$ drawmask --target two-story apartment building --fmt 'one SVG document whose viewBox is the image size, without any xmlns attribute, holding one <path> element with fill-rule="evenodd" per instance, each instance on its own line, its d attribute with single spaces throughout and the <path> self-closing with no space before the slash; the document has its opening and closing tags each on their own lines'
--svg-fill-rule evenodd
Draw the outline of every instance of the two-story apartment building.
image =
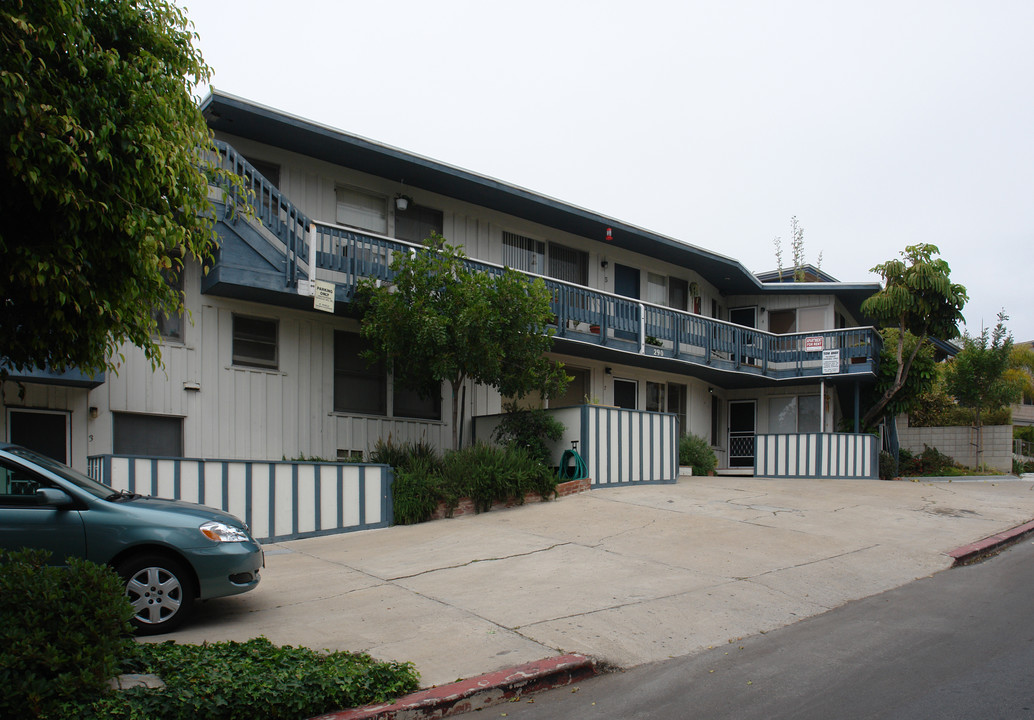
<svg viewBox="0 0 1034 720">
<path fill-rule="evenodd" d="M 220 161 L 236 169 L 255 191 L 253 218 L 234 212 L 234 199 L 213 188 L 221 246 L 212 268 L 188 267 L 182 280 L 187 312 L 184 318 L 161 318 L 164 368 L 154 372 L 141 353 L 129 347 L 118 370 L 101 378 L 22 376 L 23 398 L 10 383 L 4 392 L 3 437 L 50 447 L 80 468 L 88 456 L 111 453 L 274 460 L 303 457 L 352 458 L 368 453 L 378 439 L 425 440 L 444 448 L 451 440 L 450 416 L 442 399 L 424 400 L 393 384 L 390 369 L 368 367 L 357 355 L 363 347 L 352 297 L 357 280 L 368 276 L 388 282 L 391 255 L 418 245 L 433 229 L 487 270 L 505 265 L 544 278 L 555 294 L 556 332 L 553 352 L 574 379 L 565 397 L 548 400 L 550 408 L 588 403 L 676 414 L 681 431 L 705 437 L 716 450 L 722 468 L 752 467 L 756 433 L 831 432 L 858 417 L 860 388 L 873 381 L 881 340 L 861 315 L 861 302 L 880 287 L 874 283 L 842 283 L 823 275 L 817 282 L 763 282 L 735 259 L 485 176 L 387 146 L 216 91 L 202 102 L 202 110 L 219 142 Z M 501 412 L 504 401 L 494 389 L 472 386 L 465 389 L 460 438 L 470 443 L 473 417 Z"/>
</svg>

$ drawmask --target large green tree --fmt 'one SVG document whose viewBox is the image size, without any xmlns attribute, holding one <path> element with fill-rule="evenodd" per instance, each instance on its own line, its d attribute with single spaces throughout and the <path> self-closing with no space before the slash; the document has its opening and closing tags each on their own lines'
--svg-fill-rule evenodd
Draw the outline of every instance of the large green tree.
<svg viewBox="0 0 1034 720">
<path fill-rule="evenodd" d="M 493 275 L 470 268 L 461 249 L 448 244 L 443 237 L 434 234 L 419 251 L 395 253 L 391 266 L 395 276 L 391 283 L 378 287 L 371 281 L 363 281 L 359 295 L 363 311 L 361 334 L 374 346 L 365 354 L 369 362 L 385 362 L 392 370 L 395 381 L 428 397 L 440 393 L 443 380 L 449 382 L 451 390 L 453 448 L 457 448 L 461 389 L 466 380 L 497 388 L 503 396 L 519 398 L 537 390 L 547 397 L 562 394 L 569 380 L 561 364 L 545 357 L 552 344 L 550 293 L 541 279 L 530 280 L 510 268 Z"/>
<path fill-rule="evenodd" d="M 195 36 L 182 10 L 166 0 L 4 0 L 0 5 L 0 139 L 4 154 L 0 182 L 0 355 L 10 369 L 47 366 L 58 371 L 73 366 L 92 372 L 117 365 L 116 349 L 125 341 L 141 347 L 153 364 L 160 362 L 154 311 L 181 312 L 183 299 L 167 280 L 181 271 L 184 259 L 208 260 L 216 248 L 208 197 L 210 135 L 191 90 L 209 78 L 209 70 L 193 43 Z"/>
<path fill-rule="evenodd" d="M 977 432 L 977 464 L 979 468 L 982 449 L 982 415 L 1007 406 L 1021 399 L 1023 387 L 1016 377 L 1009 373 L 1013 341 L 1005 326 L 1008 317 L 1000 312 L 995 328 L 989 332 L 985 327 L 978 336 L 971 337 L 968 333 L 962 337 L 962 349 L 948 365 L 945 375 L 945 388 L 959 405 L 974 410 Z"/>
<path fill-rule="evenodd" d="M 1022 390 L 1022 397 L 1029 402 L 1034 402 L 1034 348 L 1027 344 L 1014 345 L 1010 353 L 1009 369 L 1006 373 L 1007 377 L 1014 381 Z"/>
<path fill-rule="evenodd" d="M 927 396 L 934 390 L 938 377 L 937 364 L 935 360 L 933 348 L 929 343 L 922 343 L 911 333 L 907 332 L 902 348 L 902 356 L 907 357 L 914 357 L 909 373 L 905 376 L 900 388 L 886 404 L 883 411 L 886 415 L 895 416 L 905 413 L 910 413 L 918 406 L 925 404 Z M 897 382 L 898 368 L 898 359 L 897 350 L 900 331 L 896 328 L 884 328 L 880 331 L 883 339 L 877 381 L 868 400 L 872 403 L 881 398 L 884 393 Z"/>
<path fill-rule="evenodd" d="M 892 400 L 904 388 L 915 358 L 931 336 L 950 341 L 959 336 L 958 324 L 964 321 L 962 310 L 968 299 L 965 288 L 961 285 L 951 282 L 949 264 L 938 256 L 939 249 L 931 244 L 910 245 L 900 253 L 901 259 L 890 260 L 871 269 L 883 278 L 885 286 L 862 304 L 862 311 L 883 328 L 896 328 L 898 332 L 894 348 L 895 367 L 893 376 L 863 418 L 863 424 L 869 426 L 885 415 Z M 909 352 L 905 352 L 907 334 L 912 335 L 917 341 Z"/>
</svg>

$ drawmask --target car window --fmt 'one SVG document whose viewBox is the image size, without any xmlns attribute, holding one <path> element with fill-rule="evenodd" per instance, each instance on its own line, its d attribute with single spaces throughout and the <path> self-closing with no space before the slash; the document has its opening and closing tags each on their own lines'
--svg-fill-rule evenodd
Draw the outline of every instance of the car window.
<svg viewBox="0 0 1034 720">
<path fill-rule="evenodd" d="M 111 488 L 90 478 L 51 458 L 21 447 L 8 447 L 8 452 L 39 466 L 74 484 L 78 487 L 100 498 L 106 498 L 116 491 Z"/>
<path fill-rule="evenodd" d="M 7 505 L 34 505 L 38 503 L 35 494 L 37 489 L 48 486 L 41 477 L 15 465 L 0 461 L 0 503 Z"/>
</svg>

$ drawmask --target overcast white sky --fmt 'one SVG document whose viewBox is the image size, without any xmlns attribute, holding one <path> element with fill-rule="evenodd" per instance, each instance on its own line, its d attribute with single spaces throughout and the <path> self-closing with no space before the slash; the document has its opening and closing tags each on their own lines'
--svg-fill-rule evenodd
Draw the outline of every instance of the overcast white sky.
<svg viewBox="0 0 1034 720">
<path fill-rule="evenodd" d="M 869 268 L 894 257 L 908 244 L 935 243 L 971 297 L 965 312 L 970 333 L 977 333 L 1004 308 L 1016 341 L 1034 339 L 1034 3 L 1027 0 L 838 1 L 640 0 L 636 2 L 544 0 L 488 1 L 177 0 L 194 22 L 216 88 L 272 107 L 536 191 L 738 259 L 752 272 L 776 268 L 773 238 L 783 237 L 784 266 L 789 264 L 790 217 L 796 215 L 805 232 L 806 259 L 843 281 L 875 280 Z"/>
</svg>

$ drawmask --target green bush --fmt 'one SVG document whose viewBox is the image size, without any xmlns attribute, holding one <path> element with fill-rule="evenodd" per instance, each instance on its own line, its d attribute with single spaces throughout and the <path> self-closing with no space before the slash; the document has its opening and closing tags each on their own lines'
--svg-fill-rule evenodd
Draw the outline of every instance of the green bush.
<svg viewBox="0 0 1034 720">
<path fill-rule="evenodd" d="M 697 436 L 688 434 L 682 436 L 679 441 L 679 464 L 685 466 L 692 466 L 694 475 L 708 475 L 716 469 L 717 459 L 712 449 L 706 440 Z"/>
<path fill-rule="evenodd" d="M 1013 428 L 1013 435 L 1014 439 L 1020 439 L 1025 441 L 1034 443 L 1034 426 L 1023 426 L 1015 425 Z"/>
<path fill-rule="evenodd" d="M 80 559 L 69 558 L 65 567 L 46 565 L 51 553 L 43 550 L 0 551 L 0 688 L 0 717 L 15 718 L 38 717 L 57 710 L 63 702 L 93 700 L 106 689 L 108 680 L 117 674 L 120 661 L 134 647 L 129 621 L 134 613 L 126 597 L 122 581 L 111 568 Z"/>
<path fill-rule="evenodd" d="M 412 462 L 420 461 L 437 465 L 440 461 L 438 454 L 434 447 L 425 441 L 417 442 L 405 442 L 397 445 L 390 440 L 379 439 L 370 455 L 370 463 L 391 465 L 395 470 L 408 468 Z"/>
<path fill-rule="evenodd" d="M 958 473 L 952 470 L 956 468 L 962 468 L 951 457 L 929 446 L 924 445 L 924 450 L 917 455 L 902 447 L 899 453 L 899 471 L 902 476 L 941 476 Z"/>
<path fill-rule="evenodd" d="M 441 502 L 449 515 L 456 508 L 461 498 L 468 497 L 473 501 L 477 512 L 487 511 L 496 502 L 514 500 L 521 504 L 528 493 L 535 492 L 545 498 L 555 494 L 557 478 L 543 463 L 531 457 L 526 450 L 514 447 L 499 447 L 477 444 L 461 450 L 448 452 L 440 459 L 430 446 L 407 444 L 396 446 L 379 442 L 371 457 L 375 461 L 392 465 L 395 475 L 393 485 L 394 517 L 396 524 L 412 524 L 427 521 Z"/>
<path fill-rule="evenodd" d="M 396 469 L 392 487 L 394 516 L 396 524 L 414 524 L 429 520 L 440 502 L 448 502 L 442 491 L 441 482 L 440 462 L 437 458 L 417 457 L 409 457 Z"/>
<path fill-rule="evenodd" d="M 378 662 L 367 655 L 343 652 L 325 653 L 288 646 L 277 647 L 264 637 L 241 643 L 229 642 L 183 645 L 172 642 L 139 645 L 130 671 L 157 674 L 166 685 L 163 689 L 134 688 L 107 696 L 87 706 L 65 706 L 65 716 L 87 720 L 142 720 L 156 718 L 167 720 L 294 720 L 355 706 L 389 701 L 418 688 L 418 675 L 410 663 Z"/>
<path fill-rule="evenodd" d="M 524 449 L 532 457 L 548 467 L 551 463 L 551 452 L 546 440 L 555 442 L 563 436 L 565 426 L 542 409 L 520 409 L 514 404 L 507 404 L 506 411 L 493 434 L 494 439 L 502 445 Z"/>
<path fill-rule="evenodd" d="M 443 457 L 442 477 L 448 504 L 452 502 L 451 509 L 460 497 L 468 497 L 473 501 L 476 512 L 488 511 L 495 502 L 504 502 L 512 499 L 521 504 L 528 493 L 535 492 L 545 498 L 555 493 L 557 478 L 548 468 L 522 448 L 512 447 L 501 448 L 479 443 L 467 448 L 448 453 Z"/>
<path fill-rule="evenodd" d="M 878 470 L 880 479 L 887 480 L 892 480 L 899 476 L 899 468 L 898 461 L 893 454 L 887 451 L 880 451 L 879 456 L 879 468 Z"/>
<path fill-rule="evenodd" d="M 962 427 L 975 425 L 976 415 L 973 409 L 960 406 L 942 392 L 925 395 L 923 401 L 909 412 L 909 427 Z M 981 422 L 984 426 L 1012 425 L 1011 407 L 1005 407 L 994 411 L 982 413 Z"/>
</svg>

